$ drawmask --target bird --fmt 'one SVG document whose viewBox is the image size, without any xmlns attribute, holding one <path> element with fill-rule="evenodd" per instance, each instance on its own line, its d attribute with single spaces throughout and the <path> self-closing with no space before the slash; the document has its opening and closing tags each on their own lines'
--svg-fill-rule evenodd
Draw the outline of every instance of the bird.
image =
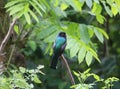
<svg viewBox="0 0 120 89">
<path fill-rule="evenodd" d="M 67 43 L 66 34 L 65 32 L 60 32 L 56 38 L 56 39 L 53 46 L 53 54 L 51 63 L 50 68 L 55 69 L 57 68 L 57 64 L 60 57 L 65 49 L 65 48 L 67 44 L 66 41 Z"/>
</svg>

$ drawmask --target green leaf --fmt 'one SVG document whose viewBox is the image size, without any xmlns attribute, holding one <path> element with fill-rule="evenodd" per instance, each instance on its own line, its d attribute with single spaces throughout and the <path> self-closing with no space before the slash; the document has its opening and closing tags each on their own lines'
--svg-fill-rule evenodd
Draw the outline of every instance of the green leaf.
<svg viewBox="0 0 120 89">
<path fill-rule="evenodd" d="M 112 16 L 113 15 L 111 10 L 110 9 L 106 4 L 105 1 L 102 1 L 103 4 L 106 11 L 109 15 L 111 18 Z"/>
<path fill-rule="evenodd" d="M 13 8 L 10 12 L 10 15 L 12 15 L 22 10 L 23 10 L 24 6 L 21 6 Z"/>
<path fill-rule="evenodd" d="M 41 83 L 41 82 L 36 74 L 34 74 L 34 79 L 32 80 L 36 83 Z"/>
<path fill-rule="evenodd" d="M 32 2 L 29 0 L 29 2 L 34 8 L 37 12 L 37 14 L 38 12 L 41 17 L 42 15 L 42 13 L 41 12 L 34 2 Z"/>
<path fill-rule="evenodd" d="M 90 38 L 93 37 L 94 33 L 93 28 L 92 26 L 86 26 L 88 27 L 88 31 Z"/>
<path fill-rule="evenodd" d="M 106 32 L 102 29 L 101 28 L 97 28 L 99 32 L 101 32 L 108 40 L 109 38 L 109 37 Z"/>
<path fill-rule="evenodd" d="M 94 2 L 92 10 L 92 13 L 96 13 L 94 14 L 98 15 L 102 12 L 102 8 L 101 5 L 95 2 Z"/>
<path fill-rule="evenodd" d="M 28 13 L 29 9 L 29 4 L 26 4 L 24 7 L 24 13 Z"/>
<path fill-rule="evenodd" d="M 46 38 L 45 37 L 44 42 L 49 43 L 50 42 L 54 42 L 56 37 L 59 32 L 60 31 L 57 31 L 55 32 Z"/>
<path fill-rule="evenodd" d="M 91 8 L 92 6 L 92 0 L 85 0 L 88 7 Z"/>
<path fill-rule="evenodd" d="M 75 41 L 76 42 L 74 38 L 73 40 L 73 38 L 68 36 L 67 39 L 67 44 L 66 49 L 71 49 L 74 45 Z"/>
<path fill-rule="evenodd" d="M 24 12 L 22 10 L 18 12 L 13 15 L 13 19 L 18 18 L 19 18 L 24 15 Z"/>
<path fill-rule="evenodd" d="M 96 79 L 98 81 L 100 81 L 101 80 L 99 76 L 95 74 L 92 73 L 92 74 L 95 80 Z"/>
<path fill-rule="evenodd" d="M 103 24 L 104 22 L 104 17 L 100 14 L 95 16 L 97 17 L 96 18 L 99 23 Z"/>
<path fill-rule="evenodd" d="M 14 82 L 14 83 L 16 86 L 17 87 L 24 89 L 28 87 L 28 82 L 27 84 L 26 80 L 21 78 L 22 79 L 16 79 Z M 18 78 L 18 76 L 15 77 Z"/>
<path fill-rule="evenodd" d="M 59 0 L 54 0 L 54 4 L 53 4 L 56 8 L 59 4 Z M 53 3 L 53 2 L 52 1 L 52 3 Z"/>
<path fill-rule="evenodd" d="M 47 27 L 41 31 L 39 35 L 38 35 L 40 39 L 44 39 L 50 35 L 51 34 L 55 32 L 56 30 L 56 26 L 51 25 Z"/>
<path fill-rule="evenodd" d="M 84 2 L 80 0 L 79 1 L 77 0 L 72 0 L 71 4 L 70 2 L 71 6 L 76 10 L 74 11 L 82 11 L 82 7 L 84 4 Z"/>
<path fill-rule="evenodd" d="M 38 0 L 40 1 L 38 2 L 43 1 L 41 2 L 45 4 L 44 5 L 48 8 L 50 8 L 49 3 L 44 0 Z"/>
<path fill-rule="evenodd" d="M 7 12 L 11 11 L 16 8 L 18 9 L 20 7 L 24 7 L 24 4 L 22 3 L 15 5 L 8 8 L 7 11 Z"/>
<path fill-rule="evenodd" d="M 103 39 L 104 41 L 102 33 L 97 30 L 99 29 L 95 28 L 94 29 L 95 34 L 101 43 L 103 43 Z"/>
<path fill-rule="evenodd" d="M 26 11 L 24 14 L 26 20 L 28 24 L 31 24 L 31 21 L 30 16 Z"/>
<path fill-rule="evenodd" d="M 31 69 L 27 71 L 31 74 L 34 74 L 35 72 L 35 70 L 33 69 Z"/>
<path fill-rule="evenodd" d="M 34 51 L 36 50 L 37 46 L 35 42 L 35 41 L 30 40 L 30 41 L 27 42 L 31 49 Z"/>
<path fill-rule="evenodd" d="M 79 63 L 83 62 L 86 52 L 86 48 L 84 47 L 82 47 L 79 52 L 78 55 L 78 61 Z"/>
<path fill-rule="evenodd" d="M 83 24 L 81 24 L 79 25 L 80 31 L 80 36 L 82 41 L 86 43 L 86 44 L 90 42 L 90 37 L 88 31 L 87 26 Z"/>
<path fill-rule="evenodd" d="M 112 13 L 109 7 L 107 5 L 105 8 L 106 12 L 111 16 L 109 17 L 112 17 Z"/>
<path fill-rule="evenodd" d="M 52 47 L 53 43 L 48 43 L 48 45 L 44 53 L 45 54 L 49 53 L 49 52 L 51 49 L 53 54 L 53 51 L 51 47 Z"/>
<path fill-rule="evenodd" d="M 29 9 L 29 11 L 33 18 L 38 22 L 39 22 L 38 18 L 34 13 L 33 11 Z"/>
<path fill-rule="evenodd" d="M 106 0 L 109 5 L 112 6 L 112 5 L 114 1 L 115 0 Z"/>
<path fill-rule="evenodd" d="M 62 10 L 61 9 L 60 7 L 56 7 L 55 9 L 54 7 L 55 14 L 59 16 L 62 16 L 67 17 L 66 13 Z"/>
<path fill-rule="evenodd" d="M 118 11 L 119 12 L 117 7 L 116 4 L 113 4 L 111 7 L 112 12 L 114 16 L 117 15 Z"/>
<path fill-rule="evenodd" d="M 62 9 L 60 10 L 64 10 L 67 9 L 68 5 L 64 3 L 62 3 L 60 7 Z"/>
<path fill-rule="evenodd" d="M 76 41 L 75 44 L 71 47 L 70 52 L 70 56 L 72 57 L 76 56 L 80 48 L 79 43 L 78 45 Z M 72 43 L 71 42 L 71 44 L 72 44 Z"/>
<path fill-rule="evenodd" d="M 42 5 L 36 0 L 31 0 L 34 2 L 35 2 L 36 5 L 44 12 L 46 12 Z"/>
<path fill-rule="evenodd" d="M 75 71 L 73 71 L 73 74 L 78 77 L 81 75 Z"/>
<path fill-rule="evenodd" d="M 101 62 L 99 59 L 97 54 L 92 48 L 88 47 L 87 46 L 87 50 L 91 52 L 91 53 L 100 64 Z"/>
<path fill-rule="evenodd" d="M 20 34 L 19 29 L 17 25 L 14 25 L 14 30 L 17 35 L 19 35 Z"/>
<path fill-rule="evenodd" d="M 89 73 L 91 69 L 92 68 L 89 68 L 82 73 L 83 75 L 88 74 L 89 74 Z"/>
<path fill-rule="evenodd" d="M 68 31 L 67 32 L 72 36 L 73 36 L 77 33 L 75 32 L 79 29 L 77 29 L 79 25 L 75 23 L 71 22 L 72 23 L 69 23 L 68 27 Z"/>
<path fill-rule="evenodd" d="M 99 4 L 99 0 L 95 0 L 93 1 Z"/>
<path fill-rule="evenodd" d="M 44 68 L 44 65 L 39 65 L 38 64 L 37 69 L 39 69 L 39 70 Z"/>
<path fill-rule="evenodd" d="M 23 73 L 25 73 L 26 69 L 23 67 L 19 67 L 19 70 Z"/>
<path fill-rule="evenodd" d="M 86 55 L 86 59 L 85 57 L 87 65 L 89 66 L 91 64 L 92 60 L 92 54 L 88 51 Z"/>
<path fill-rule="evenodd" d="M 114 0 L 116 4 L 120 7 L 120 0 Z"/>
<path fill-rule="evenodd" d="M 13 0 L 15 1 L 11 1 L 6 4 L 5 7 L 6 8 L 10 7 L 14 5 L 23 1 L 24 0 Z"/>
</svg>

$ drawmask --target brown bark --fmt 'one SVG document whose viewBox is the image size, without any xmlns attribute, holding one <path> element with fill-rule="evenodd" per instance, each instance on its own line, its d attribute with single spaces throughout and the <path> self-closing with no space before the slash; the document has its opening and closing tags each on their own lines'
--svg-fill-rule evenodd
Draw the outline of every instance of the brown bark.
<svg viewBox="0 0 120 89">
<path fill-rule="evenodd" d="M 1 54 L 4 49 L 8 41 L 9 40 L 13 30 L 13 28 L 17 20 L 17 19 L 18 18 L 14 19 L 10 26 L 8 31 L 0 46 L 0 52 Z"/>
<path fill-rule="evenodd" d="M 63 55 L 61 55 L 61 59 L 66 69 L 70 80 L 72 85 L 75 85 L 75 82 L 72 74 L 69 66 L 67 61 Z"/>
</svg>

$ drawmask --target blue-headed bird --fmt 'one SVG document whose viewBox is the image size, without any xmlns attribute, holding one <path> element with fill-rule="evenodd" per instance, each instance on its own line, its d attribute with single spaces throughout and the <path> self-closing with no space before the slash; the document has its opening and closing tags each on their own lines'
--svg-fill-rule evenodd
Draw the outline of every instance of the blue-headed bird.
<svg viewBox="0 0 120 89">
<path fill-rule="evenodd" d="M 66 33 L 64 32 L 60 32 L 57 37 L 54 43 L 53 48 L 53 54 L 51 63 L 50 67 L 54 69 L 56 69 L 57 64 L 59 59 L 63 52 L 66 46 L 66 41 L 67 41 L 66 37 Z"/>
</svg>

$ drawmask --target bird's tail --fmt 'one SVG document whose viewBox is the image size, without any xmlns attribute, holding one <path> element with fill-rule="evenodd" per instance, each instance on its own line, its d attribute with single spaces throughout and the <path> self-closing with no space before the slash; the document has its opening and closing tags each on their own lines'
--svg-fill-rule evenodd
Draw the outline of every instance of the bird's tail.
<svg viewBox="0 0 120 89">
<path fill-rule="evenodd" d="M 57 64 L 58 62 L 59 56 L 57 55 L 53 55 L 51 63 L 50 68 L 55 69 L 56 69 Z"/>
</svg>

